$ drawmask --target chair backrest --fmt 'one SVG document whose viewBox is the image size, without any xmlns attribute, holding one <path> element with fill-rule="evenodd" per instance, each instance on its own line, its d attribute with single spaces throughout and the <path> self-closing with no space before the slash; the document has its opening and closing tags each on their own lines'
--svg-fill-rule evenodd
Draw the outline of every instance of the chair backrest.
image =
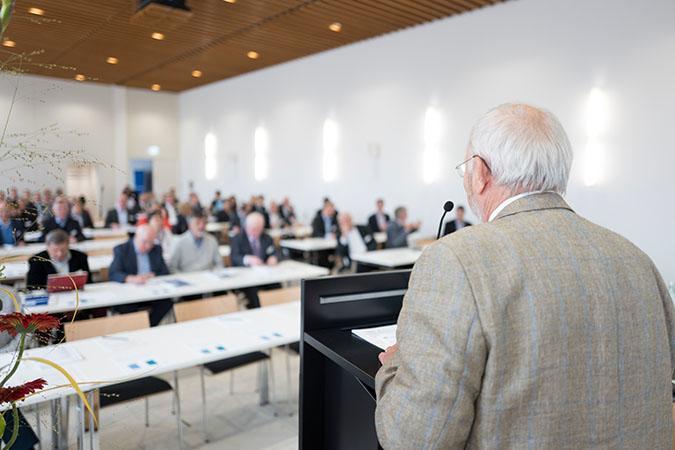
<svg viewBox="0 0 675 450">
<path fill-rule="evenodd" d="M 262 307 L 291 302 L 300 300 L 301 296 L 301 290 L 300 286 L 291 287 L 269 290 L 262 290 L 258 292 L 260 303 Z"/>
<path fill-rule="evenodd" d="M 175 304 L 173 305 L 176 322 L 181 322 L 193 320 L 225 314 L 237 311 L 237 300 L 236 295 L 232 294 L 220 296 L 199 300 L 187 301 Z"/>
<path fill-rule="evenodd" d="M 72 341 L 110 334 L 147 328 L 150 326 L 148 313 L 146 310 L 132 313 L 71 322 L 64 324 L 64 330 L 66 341 Z"/>
</svg>

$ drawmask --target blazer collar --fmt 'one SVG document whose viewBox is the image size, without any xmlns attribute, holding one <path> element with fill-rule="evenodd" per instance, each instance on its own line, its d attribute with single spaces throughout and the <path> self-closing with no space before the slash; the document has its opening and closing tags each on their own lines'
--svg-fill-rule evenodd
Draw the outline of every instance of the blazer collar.
<svg viewBox="0 0 675 450">
<path fill-rule="evenodd" d="M 567 204 L 560 194 L 549 192 L 543 192 L 530 195 L 519 199 L 506 206 L 492 221 L 523 212 L 552 209 L 565 209 L 574 212 L 572 208 Z"/>
</svg>

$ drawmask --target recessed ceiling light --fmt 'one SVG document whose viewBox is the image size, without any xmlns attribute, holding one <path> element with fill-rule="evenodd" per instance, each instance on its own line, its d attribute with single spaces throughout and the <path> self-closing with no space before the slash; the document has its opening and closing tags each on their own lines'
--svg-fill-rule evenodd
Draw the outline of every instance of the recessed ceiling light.
<svg viewBox="0 0 675 450">
<path fill-rule="evenodd" d="M 340 32 L 342 28 L 342 24 L 338 22 L 335 22 L 329 25 L 329 29 L 334 32 Z"/>
<path fill-rule="evenodd" d="M 250 51 L 247 53 L 247 57 L 251 59 L 258 59 L 260 55 L 259 54 L 258 52 L 254 51 Z"/>
<path fill-rule="evenodd" d="M 203 75 L 202 71 L 200 70 L 193 70 L 191 73 L 192 77 L 199 78 Z"/>
<path fill-rule="evenodd" d="M 111 56 L 109 57 L 107 57 L 106 62 L 109 64 L 114 65 L 119 63 L 118 58 Z"/>
<path fill-rule="evenodd" d="M 223 0 L 227 3 L 233 4 L 236 3 L 237 0 Z"/>
<path fill-rule="evenodd" d="M 28 13 L 31 14 L 35 15 L 42 16 L 46 13 L 45 12 L 43 9 L 34 7 L 30 7 L 28 10 Z"/>
<path fill-rule="evenodd" d="M 86 79 L 85 75 L 81 74 L 77 74 L 75 77 L 75 80 L 80 81 L 84 81 Z"/>
<path fill-rule="evenodd" d="M 153 32 L 151 36 L 153 39 L 158 40 L 164 40 L 165 36 L 163 33 L 155 32 Z"/>
<path fill-rule="evenodd" d="M 151 89 L 151 90 L 155 91 L 159 91 L 161 88 L 162 87 L 158 84 L 152 84 Z"/>
<path fill-rule="evenodd" d="M 2 44 L 3 46 L 12 48 L 16 46 L 16 42 L 12 40 L 8 39 L 4 39 L 2 42 Z"/>
</svg>

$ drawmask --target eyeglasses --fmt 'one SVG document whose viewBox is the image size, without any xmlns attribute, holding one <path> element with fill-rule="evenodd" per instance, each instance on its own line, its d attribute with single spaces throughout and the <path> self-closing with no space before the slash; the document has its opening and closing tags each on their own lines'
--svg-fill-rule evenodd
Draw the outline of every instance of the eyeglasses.
<svg viewBox="0 0 675 450">
<path fill-rule="evenodd" d="M 471 157 L 457 165 L 455 168 L 460 178 L 464 178 L 464 177 L 466 173 L 466 166 L 473 158 L 477 158 L 481 159 L 488 169 L 488 170 L 492 170 L 490 168 L 483 158 L 478 155 L 475 154 L 471 156 Z"/>
</svg>

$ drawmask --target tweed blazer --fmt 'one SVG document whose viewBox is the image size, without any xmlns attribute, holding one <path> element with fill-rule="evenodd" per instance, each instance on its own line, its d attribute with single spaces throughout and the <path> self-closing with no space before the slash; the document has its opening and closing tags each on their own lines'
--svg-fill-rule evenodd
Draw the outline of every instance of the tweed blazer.
<svg viewBox="0 0 675 450">
<path fill-rule="evenodd" d="M 671 449 L 671 381 L 673 374 L 673 304 L 663 280 L 651 260 L 627 239 L 577 216 L 558 193 L 537 193 L 517 200 L 505 207 L 492 222 L 462 229 L 427 247 L 414 267 L 398 321 L 397 338 L 399 349 L 376 376 L 377 407 L 375 421 L 379 441 L 385 449 L 469 448 L 486 449 L 634 448 Z"/>
</svg>

